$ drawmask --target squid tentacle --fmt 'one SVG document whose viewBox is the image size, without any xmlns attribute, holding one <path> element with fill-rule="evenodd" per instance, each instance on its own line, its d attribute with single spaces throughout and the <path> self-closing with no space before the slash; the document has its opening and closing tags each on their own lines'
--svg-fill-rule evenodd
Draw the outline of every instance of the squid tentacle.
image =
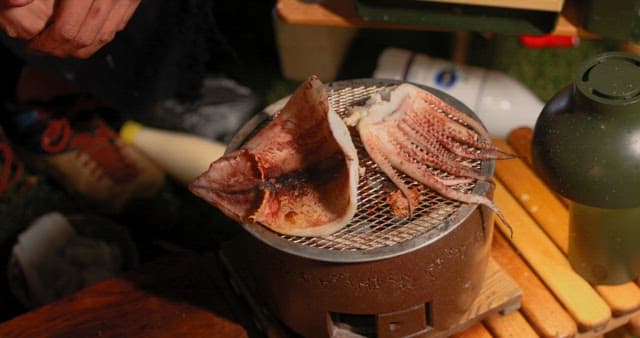
<svg viewBox="0 0 640 338">
<path fill-rule="evenodd" d="M 417 96 L 421 98 L 425 101 L 417 101 L 414 106 L 430 112 L 421 116 L 415 113 L 418 109 L 408 112 L 413 115 L 422 120 L 424 116 L 429 116 L 431 124 L 444 135 L 463 144 L 470 145 L 479 150 L 482 155 L 479 159 L 507 159 L 515 157 L 515 155 L 505 151 L 492 143 L 489 135 L 476 120 L 444 102 L 431 94 L 424 92 Z"/>
<path fill-rule="evenodd" d="M 358 127 L 361 139 L 366 150 L 372 159 L 402 193 L 403 197 L 407 200 L 409 209 L 409 216 L 414 212 L 416 201 L 414 201 L 408 187 L 396 172 L 389 160 L 389 156 L 379 149 L 377 145 L 382 145 L 384 144 L 375 134 L 372 130 L 365 125 L 359 123 Z"/>
<path fill-rule="evenodd" d="M 480 181 L 493 185 L 493 178 L 482 175 L 475 166 L 467 160 L 507 159 L 515 156 L 494 145 L 488 133 L 479 121 L 455 108 L 431 93 L 412 86 L 403 84 L 395 88 L 393 92 L 387 93 L 388 100 L 381 95 L 369 101 L 370 106 L 356 115 L 358 131 L 364 146 L 371 158 L 396 186 L 412 212 L 417 203 L 416 198 L 412 197 L 411 190 L 401 174 L 406 175 L 422 185 L 431 189 L 446 198 L 464 203 L 483 205 L 493 210 L 498 217 L 508 224 L 503 215 L 491 199 L 485 195 L 467 191 L 455 186 L 459 184 Z"/>
<path fill-rule="evenodd" d="M 443 112 L 466 124 L 470 128 L 475 131 L 478 135 L 487 140 L 490 140 L 490 136 L 484 127 L 476 120 L 468 115 L 463 113 L 454 107 L 445 102 L 441 99 L 430 93 L 426 91 L 419 91 L 418 96 L 426 102 L 439 109 Z"/>
<path fill-rule="evenodd" d="M 451 130 L 446 127 L 456 121 L 439 120 L 439 118 L 449 119 L 440 113 L 433 111 L 427 114 L 422 113 L 418 113 L 414 110 L 410 110 L 405 114 L 407 118 L 412 120 L 414 125 L 419 125 L 430 132 L 428 134 L 449 151 L 457 155 L 465 158 L 482 160 L 489 159 L 502 159 L 513 158 L 513 155 L 503 150 L 489 142 L 484 140 L 480 140 L 472 141 L 468 139 L 462 142 L 451 137 Z"/>
<path fill-rule="evenodd" d="M 418 118 L 422 117 L 430 119 L 431 125 L 441 130 L 455 140 L 465 144 L 473 144 L 482 147 L 491 143 L 488 140 L 474 131 L 473 129 L 456 119 L 429 103 L 417 101 L 414 105 L 413 109 L 407 112 L 408 114 L 417 115 Z"/>
<path fill-rule="evenodd" d="M 440 156 L 445 161 L 454 162 L 464 166 L 469 167 L 469 165 L 460 161 L 460 158 L 469 158 L 464 151 L 454 151 L 447 147 L 444 146 L 445 141 L 440 140 L 443 138 L 438 132 L 428 125 L 424 125 L 428 122 L 417 120 L 413 114 L 406 114 L 403 117 L 400 127 L 406 130 L 410 129 L 412 134 L 415 135 L 415 141 L 426 149 L 430 149 L 435 156 Z"/>
<path fill-rule="evenodd" d="M 446 197 L 464 202 L 486 205 L 493 209 L 495 206 L 492 201 L 484 196 L 475 194 L 467 193 L 453 189 L 444 183 L 424 166 L 414 161 L 410 157 L 402 156 L 398 156 L 397 150 L 400 146 L 395 142 L 391 142 L 392 149 L 389 149 L 389 145 L 385 145 L 385 143 L 380 143 L 382 152 L 388 163 L 394 168 L 399 170 L 420 183 L 429 187 Z M 389 135 L 394 135 L 392 127 Z M 410 148 L 402 148 L 405 151 Z"/>
<path fill-rule="evenodd" d="M 385 156 L 386 160 L 390 163 L 393 168 L 397 168 L 401 170 L 410 177 L 424 185 L 429 187 L 444 196 L 451 199 L 469 203 L 485 205 L 493 209 L 497 209 L 491 200 L 481 195 L 467 193 L 451 188 L 438 180 L 432 175 L 425 175 L 423 170 L 414 164 L 407 165 L 407 163 L 395 156 Z"/>
<path fill-rule="evenodd" d="M 394 168 L 406 174 L 410 170 L 426 178 L 435 180 L 447 186 L 453 186 L 472 182 L 476 179 L 470 177 L 466 177 L 450 175 L 446 176 L 440 176 L 433 172 L 430 168 L 434 168 L 422 163 L 414 162 L 413 158 L 410 156 L 412 152 L 405 149 L 406 153 L 403 153 L 402 160 L 394 159 L 390 160 Z M 395 151 L 399 146 L 394 146 Z M 397 152 L 393 153 L 397 155 Z"/>
<path fill-rule="evenodd" d="M 418 112 L 418 109 L 410 109 L 404 114 L 406 118 L 413 120 L 413 122 L 423 128 L 429 136 L 439 143 L 448 150 L 459 156 L 470 158 L 468 153 L 464 149 L 463 144 L 453 140 L 450 136 L 451 130 L 447 128 L 445 121 L 438 120 L 438 115 L 443 115 L 436 111 Z M 474 147 L 483 145 L 476 140 L 464 140 L 464 144 L 469 144 L 474 146 Z M 458 123 L 452 120 L 448 123 Z"/>
<path fill-rule="evenodd" d="M 417 140 L 415 131 L 409 126 L 403 123 L 399 123 L 398 130 L 392 128 L 390 131 L 395 138 L 402 139 L 398 142 L 401 144 L 410 145 L 406 147 L 397 147 L 408 153 L 408 157 L 413 159 L 418 162 L 443 171 L 459 178 L 453 179 L 447 179 L 449 185 L 461 183 L 466 183 L 476 179 L 482 180 L 486 179 L 470 167 L 464 165 L 458 161 L 452 161 L 448 157 L 443 148 L 440 148 L 436 145 L 430 147 L 428 144 L 421 144 L 423 140 Z M 414 142 L 416 146 L 410 146 Z M 415 148 L 420 146 L 420 149 Z M 443 183 L 446 180 L 442 179 Z"/>
<path fill-rule="evenodd" d="M 423 137 L 432 139 L 443 147 L 449 152 L 458 156 L 471 159 L 485 159 L 477 157 L 477 151 L 475 148 L 470 152 L 469 147 L 453 140 L 446 134 L 441 125 L 438 125 L 431 115 L 432 114 L 418 114 L 410 111 L 405 114 L 407 119 L 411 120 L 411 124 L 419 126 L 424 130 L 421 134 L 424 135 Z"/>
</svg>

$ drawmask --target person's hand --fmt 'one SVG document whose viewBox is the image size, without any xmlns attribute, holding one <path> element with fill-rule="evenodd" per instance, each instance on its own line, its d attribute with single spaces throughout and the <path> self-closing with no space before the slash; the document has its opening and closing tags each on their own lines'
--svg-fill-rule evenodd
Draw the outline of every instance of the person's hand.
<svg viewBox="0 0 640 338">
<path fill-rule="evenodd" d="M 0 28 L 4 30 L 8 36 L 15 38 L 28 40 L 34 37 L 41 32 L 42 32 L 52 16 L 55 0 L 0 0 Z"/>
<path fill-rule="evenodd" d="M 0 27 L 11 37 L 28 40 L 28 48 L 34 51 L 61 57 L 73 56 L 79 58 L 86 58 L 92 55 L 115 37 L 116 33 L 124 28 L 142 0 L 0 0 Z"/>
<path fill-rule="evenodd" d="M 29 41 L 28 45 L 30 49 L 60 57 L 72 56 L 79 58 L 88 58 L 114 38 L 116 33 L 124 28 L 142 0 L 56 0 L 56 5 L 50 23 L 38 34 Z M 15 1 L 26 1 L 24 0 L 11 0 Z"/>
</svg>

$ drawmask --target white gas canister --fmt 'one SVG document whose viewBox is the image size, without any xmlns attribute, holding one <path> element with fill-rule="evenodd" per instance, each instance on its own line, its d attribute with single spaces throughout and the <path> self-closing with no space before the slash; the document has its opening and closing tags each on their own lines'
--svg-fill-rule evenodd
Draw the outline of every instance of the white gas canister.
<svg viewBox="0 0 640 338">
<path fill-rule="evenodd" d="M 202 136 L 188 133 L 149 127 L 133 121 L 126 121 L 120 129 L 120 135 L 123 142 L 134 145 L 179 182 L 188 185 L 197 177 L 206 171 L 211 163 L 225 154 L 226 145 L 217 141 L 206 138 Z"/>
<path fill-rule="evenodd" d="M 544 104 L 532 91 L 519 81 L 504 72 L 460 64 L 403 49 L 389 47 L 380 54 L 373 78 L 403 80 L 436 88 L 456 98 L 473 110 L 487 128 L 490 134 L 495 137 L 506 138 L 509 132 L 518 127 L 527 126 L 533 128 L 537 118 L 542 109 Z"/>
</svg>

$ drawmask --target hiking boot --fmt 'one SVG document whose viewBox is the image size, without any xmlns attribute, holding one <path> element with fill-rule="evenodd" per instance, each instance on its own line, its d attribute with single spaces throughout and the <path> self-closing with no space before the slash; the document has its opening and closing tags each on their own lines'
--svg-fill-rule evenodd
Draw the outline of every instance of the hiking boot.
<svg viewBox="0 0 640 338">
<path fill-rule="evenodd" d="M 102 113 L 115 113 L 107 108 L 102 107 L 90 98 L 75 95 L 59 98 L 46 104 L 39 104 L 12 114 L 11 123 L 12 127 L 7 129 L 26 162 L 49 175 L 70 192 L 78 194 L 97 206 L 99 210 L 106 212 L 118 212 L 129 202 L 135 199 L 151 197 L 161 188 L 164 182 L 164 171 L 132 146 L 124 144 L 113 129 L 98 115 Z"/>
</svg>

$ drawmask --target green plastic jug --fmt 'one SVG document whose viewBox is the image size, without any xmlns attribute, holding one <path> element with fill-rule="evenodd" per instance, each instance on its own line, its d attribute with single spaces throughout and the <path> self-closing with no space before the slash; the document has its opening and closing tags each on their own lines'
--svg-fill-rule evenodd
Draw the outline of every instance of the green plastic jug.
<svg viewBox="0 0 640 338">
<path fill-rule="evenodd" d="M 589 282 L 600 284 L 617 284 L 629 281 L 640 275 L 640 58 L 632 54 L 620 52 L 607 52 L 599 55 L 582 64 L 575 77 L 574 82 L 560 91 L 545 105 L 535 125 L 532 144 L 532 157 L 536 172 L 553 190 L 570 200 L 569 259 L 574 269 Z"/>
</svg>

